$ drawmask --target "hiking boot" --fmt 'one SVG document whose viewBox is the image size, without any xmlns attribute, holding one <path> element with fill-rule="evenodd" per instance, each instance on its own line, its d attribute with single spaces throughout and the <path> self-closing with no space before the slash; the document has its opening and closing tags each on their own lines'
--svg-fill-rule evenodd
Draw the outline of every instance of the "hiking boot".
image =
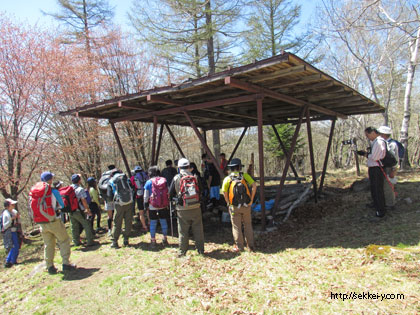
<svg viewBox="0 0 420 315">
<path fill-rule="evenodd" d="M 156 240 L 151 240 L 151 244 L 150 242 L 151 248 L 154 248 L 152 249 L 156 248 L 157 245 Z"/>
<path fill-rule="evenodd" d="M 55 266 L 50 266 L 47 270 L 47 272 L 51 275 L 57 274 L 58 271 L 57 268 L 53 267 Z"/>
<path fill-rule="evenodd" d="M 108 230 L 107 236 L 110 237 L 112 237 L 112 231 L 110 230 Z"/>
<path fill-rule="evenodd" d="M 124 239 L 123 244 L 125 246 L 129 246 L 129 240 L 128 239 Z"/>
<path fill-rule="evenodd" d="M 168 240 L 167 239 L 163 239 L 162 241 L 162 245 L 165 246 L 169 246 Z"/>
<path fill-rule="evenodd" d="M 117 249 L 120 248 L 118 244 L 118 243 L 113 242 L 110 247 L 113 248 Z"/>
<path fill-rule="evenodd" d="M 6 262 L 4 265 L 5 268 L 10 268 L 14 265 L 10 262 Z"/>
<path fill-rule="evenodd" d="M 91 243 L 86 244 L 86 247 L 90 247 L 95 246 L 100 244 L 100 243 L 96 241 L 92 241 Z"/>
<path fill-rule="evenodd" d="M 62 267 L 63 272 L 69 271 L 73 271 L 77 269 L 76 265 L 74 264 L 63 264 Z"/>
</svg>

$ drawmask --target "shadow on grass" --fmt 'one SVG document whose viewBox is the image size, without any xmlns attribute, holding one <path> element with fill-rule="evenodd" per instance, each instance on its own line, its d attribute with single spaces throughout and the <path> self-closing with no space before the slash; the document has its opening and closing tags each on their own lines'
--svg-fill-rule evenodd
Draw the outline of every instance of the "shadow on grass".
<svg viewBox="0 0 420 315">
<path fill-rule="evenodd" d="M 277 226 L 278 230 L 274 232 L 258 236 L 257 247 L 258 251 L 265 253 L 274 253 L 290 248 L 323 248 L 327 247 L 362 248 L 371 244 L 395 246 L 401 244 L 412 246 L 418 245 L 420 241 L 420 220 L 418 182 L 405 182 L 397 185 L 399 196 L 394 210 L 387 213 L 385 217 L 377 222 L 371 222 L 375 211 L 365 206 L 371 201 L 370 192 L 362 192 L 354 193 L 350 191 L 328 200 L 321 201 L 316 204 L 312 202 L 302 207 L 295 209 L 288 221 Z"/>
<path fill-rule="evenodd" d="M 218 249 L 207 252 L 206 252 L 205 256 L 213 259 L 220 260 L 230 260 L 235 258 L 241 255 L 241 253 L 237 253 L 230 251 L 222 249 Z"/>
<path fill-rule="evenodd" d="M 64 272 L 63 275 L 62 279 L 66 281 L 72 281 L 85 279 L 91 276 L 96 272 L 100 270 L 99 268 L 86 268 L 78 267 L 76 270 L 67 272 Z"/>
</svg>

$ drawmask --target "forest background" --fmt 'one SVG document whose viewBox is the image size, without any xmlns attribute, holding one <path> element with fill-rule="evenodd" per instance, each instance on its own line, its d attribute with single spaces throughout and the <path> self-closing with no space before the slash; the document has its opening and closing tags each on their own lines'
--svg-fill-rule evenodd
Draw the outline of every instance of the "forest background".
<svg viewBox="0 0 420 315">
<path fill-rule="evenodd" d="M 329 168 L 348 168 L 353 166 L 354 156 L 350 146 L 341 144 L 343 140 L 356 138 L 360 148 L 369 146 L 363 131 L 367 126 L 389 125 L 393 130 L 393 138 L 400 140 L 406 148 L 403 168 L 417 167 L 420 159 L 420 124 L 416 68 L 420 43 L 420 19 L 418 2 L 409 0 L 378 1 L 350 0 L 322 0 L 314 10 L 310 21 L 301 21 L 303 6 L 293 1 L 273 0 L 133 0 L 125 16 L 128 24 L 123 27 L 114 21 L 115 8 L 105 0 L 57 0 L 57 10 L 43 9 L 43 13 L 57 22 L 48 27 L 22 21 L 5 12 L 0 12 L 0 190 L 3 197 L 17 199 L 25 205 L 30 186 L 37 181 L 42 171 L 49 170 L 67 184 L 72 173 L 81 173 L 85 179 L 90 176 L 100 177 L 101 172 L 112 162 L 123 169 L 121 156 L 107 121 L 58 116 L 58 112 L 102 100 L 203 76 L 272 56 L 288 50 L 385 107 L 385 114 L 354 116 L 337 122 L 332 144 Z M 152 125 L 138 122 L 126 122 L 116 125 L 131 167 L 139 164 L 144 168 L 150 166 Z M 172 130 L 187 157 L 199 165 L 201 161 L 200 143 L 187 128 L 174 126 Z M 284 156 L 278 149 L 273 135 L 268 128 L 265 133 L 266 149 L 266 175 L 276 175 L 281 172 Z M 242 131 L 233 129 L 225 129 L 207 134 L 215 152 L 225 152 L 228 157 Z M 316 168 L 321 169 L 330 128 L 330 122 L 312 123 Z M 236 154 L 248 165 L 257 142 L 256 130 L 250 128 Z M 166 159 L 179 159 L 179 154 L 169 135 L 164 132 L 159 164 L 162 169 Z M 302 175 L 309 166 L 309 156 L 303 135 L 294 160 Z M 290 139 L 292 125 L 277 126 L 285 143 Z M 258 159 L 256 155 L 255 166 L 258 175 Z"/>
</svg>

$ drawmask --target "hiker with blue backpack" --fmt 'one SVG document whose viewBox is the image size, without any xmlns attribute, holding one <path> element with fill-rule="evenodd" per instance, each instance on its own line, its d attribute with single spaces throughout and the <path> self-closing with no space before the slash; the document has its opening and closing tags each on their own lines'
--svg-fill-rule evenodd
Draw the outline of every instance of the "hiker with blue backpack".
<svg viewBox="0 0 420 315">
<path fill-rule="evenodd" d="M 156 247 L 156 230 L 158 221 L 160 222 L 163 236 L 162 244 L 167 247 L 168 243 L 167 239 L 168 229 L 168 225 L 167 221 L 170 217 L 170 213 L 168 208 L 169 204 L 169 199 L 167 183 L 165 178 L 160 176 L 160 171 L 157 166 L 151 166 L 148 170 L 149 180 L 145 183 L 144 200 L 144 208 L 148 210 L 150 221 L 150 228 L 151 244 L 152 248 Z"/>
<path fill-rule="evenodd" d="M 143 170 L 141 166 L 135 166 L 133 175 L 130 179 L 131 184 L 134 189 L 134 193 L 133 191 L 135 202 L 133 204 L 134 216 L 135 214 L 135 208 L 136 204 L 139 211 L 139 219 L 141 223 L 143 232 L 147 232 L 148 230 L 145 217 L 144 198 L 145 184 L 149 178 L 148 174 Z"/>
<path fill-rule="evenodd" d="M 108 182 L 107 195 L 109 199 L 113 202 L 115 209 L 113 220 L 114 224 L 111 235 L 112 241 L 111 248 L 119 249 L 118 241 L 121 234 L 123 234 L 123 246 L 129 246 L 129 236 L 131 232 L 132 224 L 132 211 L 133 195 L 129 180 L 129 179 L 121 170 L 117 170 L 109 180 Z M 122 232 L 122 224 L 124 220 L 125 228 Z"/>
<path fill-rule="evenodd" d="M 395 206 L 396 201 L 395 186 L 397 182 L 396 174 L 397 170 L 396 165 L 391 167 L 384 167 L 384 171 L 387 176 L 386 180 L 384 182 L 384 188 L 385 206 L 386 210 L 393 210 Z M 404 156 L 404 148 L 402 144 L 396 140 L 391 138 L 392 130 L 389 126 L 381 126 L 377 129 L 379 133 L 386 142 L 388 151 L 393 154 L 393 155 L 397 161 L 402 159 Z"/>
<path fill-rule="evenodd" d="M 169 192 L 171 200 L 175 200 L 177 213 L 179 240 L 179 248 L 178 257 L 182 257 L 185 256 L 189 245 L 189 229 L 191 228 L 193 233 L 196 249 L 200 255 L 204 255 L 204 237 L 201 208 L 200 203 L 200 191 L 203 189 L 200 186 L 199 179 L 191 173 L 192 169 L 190 163 L 187 159 L 183 158 L 178 161 L 178 166 L 180 173 L 175 176 L 170 187 Z"/>
</svg>

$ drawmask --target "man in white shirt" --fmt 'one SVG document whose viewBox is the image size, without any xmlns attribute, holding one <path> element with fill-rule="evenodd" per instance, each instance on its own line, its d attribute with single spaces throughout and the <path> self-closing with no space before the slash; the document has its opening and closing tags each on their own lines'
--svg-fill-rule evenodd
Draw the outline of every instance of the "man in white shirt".
<svg viewBox="0 0 420 315">
<path fill-rule="evenodd" d="M 7 252 L 6 260 L 4 266 L 5 268 L 9 268 L 16 264 L 19 253 L 19 243 L 16 225 L 19 218 L 19 213 L 15 209 L 16 201 L 9 198 L 4 201 L 4 209 L 2 213 L 2 225 L 1 230 L 3 237 L 4 246 Z"/>
<path fill-rule="evenodd" d="M 365 128 L 365 133 L 366 137 L 370 140 L 371 144 L 371 151 L 370 153 L 363 151 L 358 151 L 357 154 L 367 157 L 367 162 L 370 185 L 371 195 L 373 200 L 373 204 L 375 209 L 375 220 L 379 220 L 380 218 L 384 217 L 385 213 L 384 183 L 385 179 L 383 167 L 381 161 L 386 155 L 386 141 L 381 137 L 376 129 L 372 127 Z"/>
</svg>

